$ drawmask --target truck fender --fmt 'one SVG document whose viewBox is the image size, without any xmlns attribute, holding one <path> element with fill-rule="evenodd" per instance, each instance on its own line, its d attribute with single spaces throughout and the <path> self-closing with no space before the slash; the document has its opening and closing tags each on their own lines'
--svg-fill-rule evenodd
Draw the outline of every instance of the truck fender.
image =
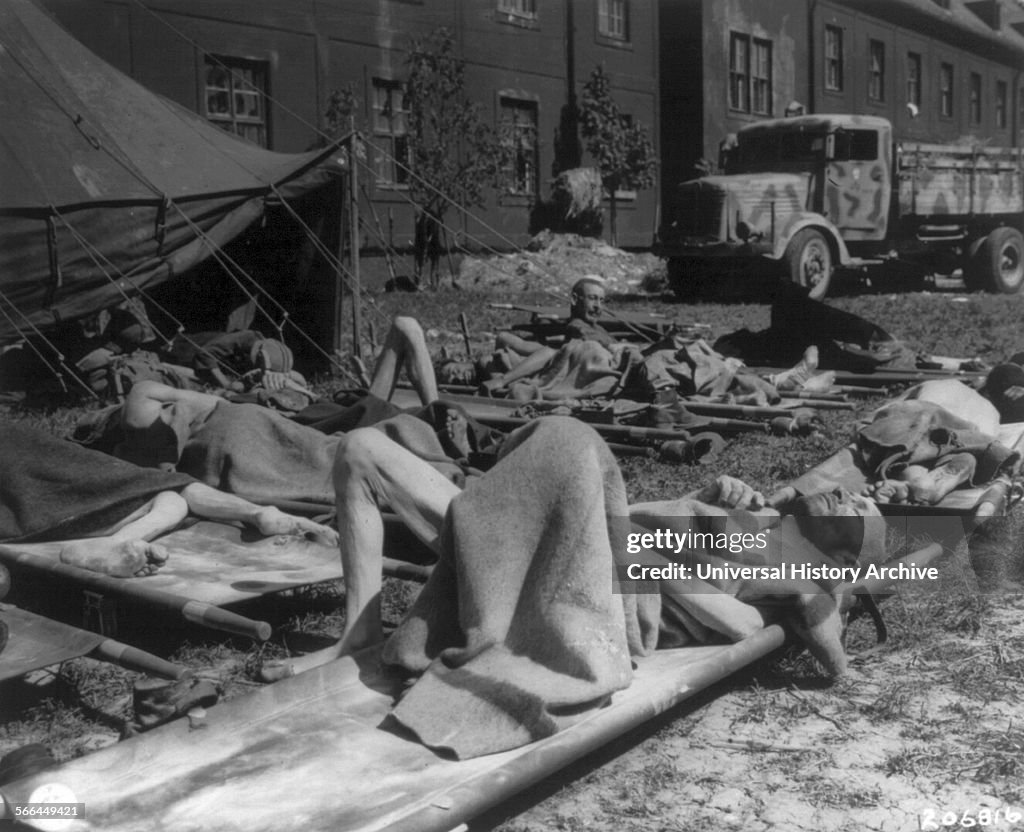
<svg viewBox="0 0 1024 832">
<path fill-rule="evenodd" d="M 820 214 L 803 212 L 791 216 L 778 235 L 771 255 L 774 260 L 782 258 L 791 239 L 800 231 L 805 228 L 813 228 L 823 233 L 832 243 L 836 257 L 837 264 L 842 265 L 849 263 L 850 257 L 847 247 L 838 230 L 830 221 Z"/>
</svg>

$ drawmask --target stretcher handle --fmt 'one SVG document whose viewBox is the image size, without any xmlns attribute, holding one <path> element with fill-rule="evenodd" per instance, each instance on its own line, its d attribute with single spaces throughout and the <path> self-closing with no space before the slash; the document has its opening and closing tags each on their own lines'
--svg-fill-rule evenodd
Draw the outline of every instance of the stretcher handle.
<svg viewBox="0 0 1024 832">
<path fill-rule="evenodd" d="M 150 653 L 112 639 L 106 639 L 94 648 L 88 655 L 92 658 L 114 664 L 127 669 L 171 680 L 178 680 L 190 672 L 187 668 L 170 662 Z"/>
</svg>

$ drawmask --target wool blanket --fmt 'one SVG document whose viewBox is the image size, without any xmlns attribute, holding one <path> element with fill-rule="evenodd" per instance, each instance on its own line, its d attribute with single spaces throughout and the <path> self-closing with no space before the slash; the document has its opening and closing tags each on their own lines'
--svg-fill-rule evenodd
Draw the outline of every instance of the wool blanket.
<svg viewBox="0 0 1024 832">
<path fill-rule="evenodd" d="M 46 431 L 5 419 L 2 423 L 3 436 L 0 449 L 0 542 L 19 542 L 70 539 L 103 533 L 162 491 L 182 489 L 193 481 L 191 477 L 136 466 L 56 437 Z"/>
<path fill-rule="evenodd" d="M 394 708 L 392 716 L 425 744 L 465 758 L 506 750 L 554 734 L 608 701 L 612 693 L 631 684 L 631 654 L 645 654 L 657 645 L 659 596 L 626 596 L 613 594 L 613 550 L 624 551 L 627 511 L 624 486 L 617 464 L 598 434 L 575 419 L 551 416 L 536 421 L 509 436 L 500 461 L 483 477 L 474 480 L 452 501 L 441 537 L 442 555 L 423 591 L 384 648 L 384 661 L 421 675 Z"/>
</svg>

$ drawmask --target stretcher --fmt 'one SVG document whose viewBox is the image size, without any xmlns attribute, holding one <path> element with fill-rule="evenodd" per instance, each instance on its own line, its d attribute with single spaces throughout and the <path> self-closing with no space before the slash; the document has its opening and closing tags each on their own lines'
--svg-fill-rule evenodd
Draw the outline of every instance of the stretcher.
<svg viewBox="0 0 1024 832">
<path fill-rule="evenodd" d="M 67 789 L 65 801 L 84 803 L 85 818 L 67 824 L 66 829 L 134 832 L 141 828 L 158 832 L 286 832 L 290 830 L 344 832 L 442 832 L 458 826 L 785 644 L 784 629 L 773 623 L 737 644 L 700 646 L 661 651 L 638 660 L 632 685 L 570 728 L 544 740 L 501 753 L 460 761 L 438 755 L 392 727 L 386 717 L 403 680 L 379 669 L 379 647 L 339 660 L 209 709 L 201 721 L 180 720 L 124 742 L 0 788 L 9 804 L 28 801 L 38 787 L 57 784 Z M 922 564 L 936 557 L 941 548 L 933 546 L 911 556 Z M 863 583 L 843 587 L 843 591 L 878 590 Z"/>
<path fill-rule="evenodd" d="M 989 517 L 1003 513 L 1021 496 L 1021 486 L 1019 480 L 1020 464 L 1016 470 L 983 485 L 955 489 L 935 505 L 916 505 L 877 503 L 882 515 L 929 517 L 954 516 L 978 523 Z M 860 494 L 874 480 L 860 463 L 854 444 L 849 444 L 769 497 L 769 504 L 780 506 L 799 495 L 831 490 L 840 486 L 855 494 Z M 1024 423 L 1001 424 L 998 439 L 1002 445 L 1024 454 Z"/>
<path fill-rule="evenodd" d="M 180 678 L 187 670 L 146 652 L 98 634 L 67 625 L 5 603 L 0 603 L 0 619 L 9 627 L 8 642 L 0 654 L 0 682 L 71 659 L 85 656 L 119 665 L 128 669 L 172 679 Z"/>
<path fill-rule="evenodd" d="M 23 569 L 44 577 L 61 579 L 105 598 L 138 603 L 175 614 L 190 622 L 263 641 L 271 637 L 272 625 L 224 608 L 259 596 L 342 578 L 338 548 L 291 536 L 259 537 L 235 524 L 202 520 L 168 533 L 157 541 L 169 550 L 169 561 L 154 575 L 136 578 L 114 578 L 59 562 L 60 543 L 0 544 L 0 562 L 14 570 Z M 392 576 L 425 579 L 424 567 L 387 558 L 384 573 Z"/>
</svg>

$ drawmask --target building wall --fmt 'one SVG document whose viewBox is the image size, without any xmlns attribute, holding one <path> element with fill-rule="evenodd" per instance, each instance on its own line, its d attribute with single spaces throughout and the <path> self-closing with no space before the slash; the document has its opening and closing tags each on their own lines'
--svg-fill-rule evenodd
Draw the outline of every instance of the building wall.
<svg viewBox="0 0 1024 832">
<path fill-rule="evenodd" d="M 537 14 L 533 20 L 515 19 L 498 11 L 498 0 L 334 0 L 331 4 L 309 0 L 146 0 L 149 10 L 129 0 L 41 0 L 86 46 L 148 87 L 199 113 L 204 112 L 205 53 L 266 63 L 269 78 L 268 147 L 285 153 L 305 150 L 316 141 L 329 92 L 351 88 L 358 98 L 358 125 L 371 132 L 373 78 L 400 81 L 405 78 L 405 51 L 411 38 L 444 25 L 450 29 L 467 64 L 467 93 L 496 125 L 501 94 L 536 102 L 539 143 L 539 199 L 549 196 L 551 178 L 566 164 L 563 117 L 573 87 L 578 93 L 594 66 L 601 64 L 611 78 L 621 109 L 651 128 L 656 145 L 658 108 L 657 17 L 653 3 L 630 2 L 629 38 L 625 43 L 600 36 L 594 0 L 536 0 Z M 452 215 L 447 222 L 463 234 L 463 242 L 504 248 L 527 241 L 537 201 L 520 195 L 492 195 L 477 217 Z M 382 228 L 392 244 L 402 247 L 411 243 L 413 210 L 403 188 L 379 187 L 370 172 L 362 178 Z M 657 213 L 658 189 L 650 189 L 618 205 L 618 243 L 629 246 L 649 246 Z M 375 235 L 367 234 L 364 242 L 373 245 Z"/>
<path fill-rule="evenodd" d="M 728 134 L 757 119 L 782 116 L 791 99 L 804 104 L 807 112 L 871 114 L 891 119 L 897 139 L 933 142 L 981 141 L 998 146 L 1020 146 L 1023 142 L 1024 11 L 1004 0 L 969 4 L 959 0 L 766 0 L 659 0 L 660 68 L 662 111 L 661 133 L 663 216 L 671 216 L 673 194 L 678 183 L 697 175 L 701 160 L 716 164 L 719 145 Z M 730 40 L 733 33 L 772 43 L 772 98 L 770 112 L 742 112 L 730 103 Z M 837 91 L 825 88 L 825 29 L 831 25 L 843 34 L 843 85 Z M 871 40 L 884 45 L 885 65 L 881 101 L 868 96 L 869 53 Z M 910 51 L 921 56 L 921 103 L 915 119 L 906 106 Z M 954 66 L 954 98 L 951 116 L 939 111 L 939 68 L 943 63 Z M 981 79 L 981 123 L 972 123 L 968 104 L 971 72 Z M 1006 84 L 1006 125 L 998 126 L 995 114 L 996 81 Z"/>
</svg>

